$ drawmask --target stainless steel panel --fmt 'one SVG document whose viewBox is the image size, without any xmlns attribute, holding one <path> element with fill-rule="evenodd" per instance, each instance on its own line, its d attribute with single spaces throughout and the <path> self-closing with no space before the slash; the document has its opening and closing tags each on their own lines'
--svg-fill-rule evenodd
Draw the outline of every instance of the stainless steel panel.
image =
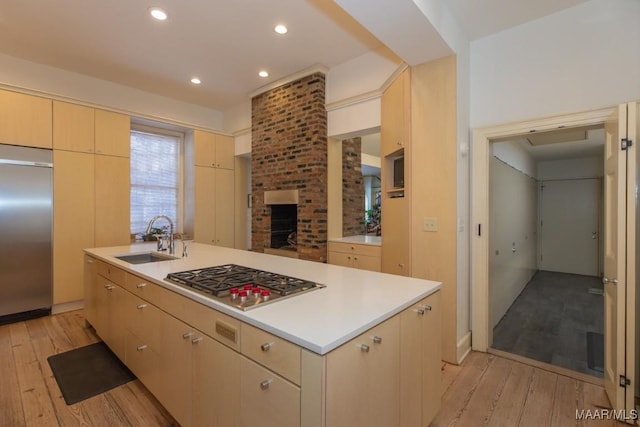
<svg viewBox="0 0 640 427">
<path fill-rule="evenodd" d="M 0 179 L 0 316 L 51 307 L 52 303 L 52 168 L 46 164 L 51 162 L 51 150 L 34 149 L 1 145 L 0 151 Z M 29 165 L 30 161 L 43 166 Z M 6 160 L 19 160 L 14 162 Z"/>
</svg>

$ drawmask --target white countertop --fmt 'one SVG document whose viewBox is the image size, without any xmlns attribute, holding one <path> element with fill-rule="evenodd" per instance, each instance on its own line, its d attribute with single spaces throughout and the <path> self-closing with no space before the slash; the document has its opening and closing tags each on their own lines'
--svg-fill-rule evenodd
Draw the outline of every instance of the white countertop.
<svg viewBox="0 0 640 427">
<path fill-rule="evenodd" d="M 330 239 L 327 241 L 332 242 L 342 243 L 361 244 L 379 246 L 381 245 L 381 236 L 363 235 L 358 235 L 354 236 L 350 236 L 339 238 Z"/>
<path fill-rule="evenodd" d="M 290 341 L 318 354 L 325 354 L 441 288 L 440 282 L 430 281 L 367 271 L 320 263 L 189 242 L 188 247 L 188 257 L 174 260 L 134 265 L 114 258 L 114 256 L 155 250 L 156 242 L 114 247 L 86 249 L 85 252 L 210 307 Z M 290 298 L 281 300 L 247 311 L 243 311 L 217 302 L 187 288 L 164 280 L 168 273 L 220 265 L 232 263 L 314 281 L 327 286 L 322 288 Z M 181 243 L 176 241 L 176 253 L 181 254 Z"/>
</svg>

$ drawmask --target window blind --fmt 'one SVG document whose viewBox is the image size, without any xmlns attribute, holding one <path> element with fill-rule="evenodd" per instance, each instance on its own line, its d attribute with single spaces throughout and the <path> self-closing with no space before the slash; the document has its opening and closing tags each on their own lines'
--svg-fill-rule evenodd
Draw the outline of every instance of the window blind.
<svg viewBox="0 0 640 427">
<path fill-rule="evenodd" d="M 178 214 L 178 209 L 180 185 L 180 169 L 181 137 L 175 136 L 131 130 L 131 209 L 131 232 L 137 234 L 144 233 L 150 220 L 157 215 L 165 215 L 172 219 L 176 231 L 180 229 Z M 165 221 L 159 220 L 154 227 L 168 226 Z"/>
</svg>

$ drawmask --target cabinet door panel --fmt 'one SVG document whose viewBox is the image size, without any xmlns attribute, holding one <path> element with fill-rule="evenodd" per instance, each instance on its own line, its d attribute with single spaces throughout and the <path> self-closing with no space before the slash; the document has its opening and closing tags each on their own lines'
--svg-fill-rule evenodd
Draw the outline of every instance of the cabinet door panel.
<svg viewBox="0 0 640 427">
<path fill-rule="evenodd" d="M 96 209 L 95 216 L 96 220 L 95 245 L 99 247 L 108 246 L 127 245 L 130 241 L 130 162 L 129 158 L 111 156 L 95 155 L 95 197 Z"/>
<path fill-rule="evenodd" d="M 57 101 L 53 101 L 53 148 L 56 149 L 92 153 L 94 152 L 94 109 L 89 107 Z"/>
<path fill-rule="evenodd" d="M 382 228 L 383 229 L 382 250 L 382 272 L 406 276 L 410 276 L 411 271 L 409 251 L 410 245 L 410 240 L 408 214 L 408 203 L 406 198 L 384 198 L 383 203 Z"/>
<path fill-rule="evenodd" d="M 95 152 L 98 154 L 110 155 L 122 157 L 130 157 L 130 117 L 126 115 L 97 109 L 95 112 Z"/>
<path fill-rule="evenodd" d="M 272 372 L 241 356 L 241 395 L 244 402 L 250 402 L 251 410 L 241 410 L 241 426 L 246 427 L 258 426 L 265 427 L 296 427 L 300 425 L 300 389 Z"/>
<path fill-rule="evenodd" d="M 194 161 L 196 166 L 216 167 L 216 138 L 215 134 L 203 131 L 195 130 L 194 133 Z"/>
<path fill-rule="evenodd" d="M 234 188 L 234 174 L 232 170 L 222 169 L 217 169 L 215 175 L 215 235 L 216 245 L 233 248 L 235 243 L 234 236 L 234 197 L 235 193 Z"/>
<path fill-rule="evenodd" d="M 0 90 L 0 143 L 41 148 L 52 148 L 52 100 L 4 90 Z"/>
<path fill-rule="evenodd" d="M 354 267 L 360 269 L 379 272 L 381 271 L 381 260 L 380 256 L 354 255 Z"/>
<path fill-rule="evenodd" d="M 383 94 L 381 102 L 381 133 L 382 157 L 388 156 L 401 149 L 405 148 L 409 141 L 410 135 L 409 123 L 410 117 L 409 107 L 410 103 L 410 93 L 409 70 L 406 70 L 395 80 Z"/>
<path fill-rule="evenodd" d="M 229 169 L 234 169 L 234 155 L 235 157 L 234 141 L 232 137 L 220 135 L 216 135 L 216 145 L 215 149 L 216 167 L 220 168 Z"/>
<path fill-rule="evenodd" d="M 53 174 L 54 178 L 53 235 L 53 275 L 54 305 L 83 299 L 83 273 L 84 267 L 83 249 L 95 247 L 94 234 L 95 227 L 94 182 L 94 161 L 93 154 L 54 150 L 53 158 L 54 166 Z"/>
<path fill-rule="evenodd" d="M 349 253 L 335 252 L 332 251 L 328 253 L 328 263 L 331 264 L 343 266 L 348 267 L 354 267 L 353 260 L 353 255 Z"/>
<path fill-rule="evenodd" d="M 216 170 L 209 167 L 195 166 L 194 211 L 194 241 L 200 243 L 215 244 L 216 204 Z"/>
</svg>

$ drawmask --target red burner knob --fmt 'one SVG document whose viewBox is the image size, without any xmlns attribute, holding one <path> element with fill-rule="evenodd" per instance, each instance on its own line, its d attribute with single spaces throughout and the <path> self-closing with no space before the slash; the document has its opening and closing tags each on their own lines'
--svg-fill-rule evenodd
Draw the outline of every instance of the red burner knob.
<svg viewBox="0 0 640 427">
<path fill-rule="evenodd" d="M 241 291 L 240 293 L 239 291 L 239 296 L 240 302 L 245 302 L 247 299 L 247 291 Z"/>
<path fill-rule="evenodd" d="M 261 289 L 257 287 L 256 287 L 252 289 L 252 294 L 255 299 L 259 298 L 261 293 Z"/>
<path fill-rule="evenodd" d="M 234 300 L 238 298 L 239 290 L 237 288 L 234 288 L 230 289 L 230 296 L 232 300 Z"/>
<path fill-rule="evenodd" d="M 264 290 L 261 292 L 261 296 L 263 300 L 264 301 L 268 301 L 270 298 L 270 291 L 268 290 Z"/>
<path fill-rule="evenodd" d="M 246 284 L 243 289 L 246 291 L 251 291 L 253 287 L 254 286 L 250 284 Z"/>
</svg>

